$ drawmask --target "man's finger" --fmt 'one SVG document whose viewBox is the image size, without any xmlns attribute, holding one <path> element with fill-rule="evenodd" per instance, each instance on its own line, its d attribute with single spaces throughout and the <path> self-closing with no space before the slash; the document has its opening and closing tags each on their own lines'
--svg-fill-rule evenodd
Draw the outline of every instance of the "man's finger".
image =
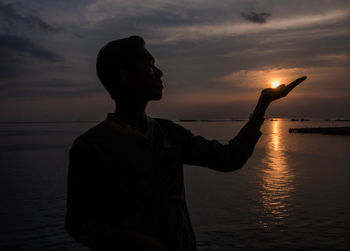
<svg viewBox="0 0 350 251">
<path fill-rule="evenodd" d="M 287 91 L 289 92 L 302 82 L 308 77 L 304 76 L 302 77 L 297 79 L 291 83 L 286 86 Z"/>
</svg>

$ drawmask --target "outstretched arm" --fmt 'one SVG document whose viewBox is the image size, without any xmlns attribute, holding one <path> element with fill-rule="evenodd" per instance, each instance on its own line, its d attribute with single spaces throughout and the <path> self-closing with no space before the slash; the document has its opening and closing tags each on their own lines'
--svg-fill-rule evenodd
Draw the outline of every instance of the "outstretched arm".
<svg viewBox="0 0 350 251">
<path fill-rule="evenodd" d="M 282 85 L 274 89 L 270 88 L 263 90 L 256 106 L 256 107 L 249 120 L 240 131 L 237 136 L 230 140 L 228 144 L 222 144 L 215 140 L 210 141 L 200 136 L 196 136 L 187 130 L 182 129 L 177 138 L 183 138 L 182 145 L 184 159 L 184 163 L 194 165 L 205 166 L 215 170 L 226 172 L 235 170 L 240 168 L 244 165 L 251 155 L 257 142 L 261 135 L 260 128 L 264 121 L 264 117 L 266 110 L 271 102 L 281 98 L 287 96 L 289 92 L 307 78 L 303 77 L 298 79 L 297 79 L 288 85 Z"/>
</svg>

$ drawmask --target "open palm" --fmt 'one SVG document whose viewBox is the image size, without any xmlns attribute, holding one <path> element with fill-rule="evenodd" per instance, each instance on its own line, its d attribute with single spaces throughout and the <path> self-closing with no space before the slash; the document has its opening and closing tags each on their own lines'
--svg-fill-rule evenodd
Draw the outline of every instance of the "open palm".
<svg viewBox="0 0 350 251">
<path fill-rule="evenodd" d="M 261 97 L 260 98 L 266 102 L 269 103 L 273 101 L 281 98 L 287 96 L 289 92 L 302 82 L 308 77 L 304 76 L 302 77 L 297 79 L 286 86 L 283 84 L 279 86 L 276 88 L 268 88 L 264 89 L 261 93 Z"/>
</svg>

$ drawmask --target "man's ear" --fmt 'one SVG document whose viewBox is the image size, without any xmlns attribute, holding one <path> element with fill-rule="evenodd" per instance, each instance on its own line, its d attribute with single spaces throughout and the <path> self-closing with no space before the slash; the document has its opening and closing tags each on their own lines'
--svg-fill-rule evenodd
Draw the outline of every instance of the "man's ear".
<svg viewBox="0 0 350 251">
<path fill-rule="evenodd" d="M 118 76 L 119 74 L 119 82 L 122 84 L 128 84 L 132 82 L 133 80 L 133 76 L 127 69 L 121 68 L 123 69 L 119 69 Z"/>
</svg>

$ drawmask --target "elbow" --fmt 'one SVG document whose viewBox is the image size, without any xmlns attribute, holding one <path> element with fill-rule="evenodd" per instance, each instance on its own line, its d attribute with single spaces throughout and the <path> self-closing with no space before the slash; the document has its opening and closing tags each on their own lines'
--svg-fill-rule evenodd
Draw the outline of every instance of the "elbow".
<svg viewBox="0 0 350 251">
<path fill-rule="evenodd" d="M 240 169 L 245 165 L 250 156 L 250 155 L 248 156 L 241 156 L 238 158 L 226 158 L 222 161 L 220 161 L 220 164 L 216 166 L 216 168 L 215 169 L 221 172 L 227 173 L 230 172 Z"/>
<path fill-rule="evenodd" d="M 210 168 L 217 171 L 225 173 L 231 172 L 239 169 L 243 167 L 246 162 L 247 161 L 239 161 L 241 162 L 234 161 L 231 161 L 227 162 L 221 163 L 211 166 Z"/>
<path fill-rule="evenodd" d="M 65 221 L 65 229 L 67 232 L 75 241 L 80 242 L 81 242 L 80 238 L 79 237 L 79 230 L 81 226 L 82 225 L 73 220 L 67 215 L 66 214 Z"/>
<path fill-rule="evenodd" d="M 237 169 L 230 168 L 224 167 L 220 166 L 222 167 L 219 167 L 215 168 L 215 170 L 223 173 L 227 173 L 237 170 Z"/>
<path fill-rule="evenodd" d="M 220 171 L 224 173 L 228 173 L 234 171 L 235 171 L 241 168 L 242 167 L 238 167 L 236 166 L 234 167 L 227 167 L 220 170 Z"/>
<path fill-rule="evenodd" d="M 215 163 L 213 163 L 215 167 L 213 169 L 217 170 L 221 172 L 225 172 L 225 173 L 234 171 L 242 168 L 246 163 L 252 154 L 254 149 L 250 148 L 245 148 L 243 147 L 239 149 L 236 149 L 236 151 L 224 151 L 222 155 L 219 157 Z"/>
<path fill-rule="evenodd" d="M 244 165 L 245 164 L 239 165 L 235 164 L 233 165 L 228 165 L 222 166 L 218 169 L 217 170 L 224 173 L 228 173 L 234 171 L 235 171 L 243 167 Z"/>
</svg>

